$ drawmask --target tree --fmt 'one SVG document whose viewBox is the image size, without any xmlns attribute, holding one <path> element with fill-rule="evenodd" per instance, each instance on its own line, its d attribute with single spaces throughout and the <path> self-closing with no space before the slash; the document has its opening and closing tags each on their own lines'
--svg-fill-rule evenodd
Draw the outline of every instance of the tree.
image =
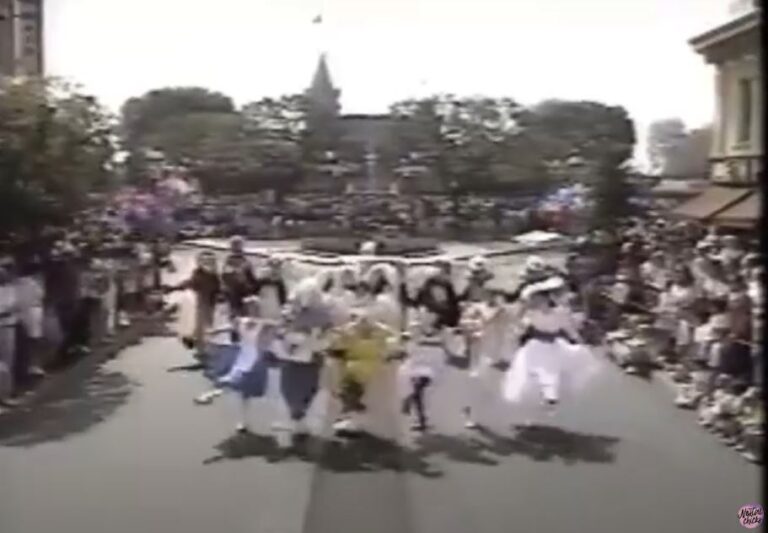
<svg viewBox="0 0 768 533">
<path fill-rule="evenodd" d="M 528 171 L 521 176 L 520 169 L 526 165 L 519 165 L 515 148 L 524 146 L 517 125 L 517 118 L 522 109 L 513 99 L 480 97 L 460 98 L 450 95 L 438 95 L 425 99 L 399 102 L 392 106 L 391 113 L 396 121 L 398 148 L 401 158 L 413 153 L 426 155 L 425 159 L 439 175 L 444 184 L 456 184 L 459 188 L 468 190 L 479 189 L 494 184 L 530 178 Z"/>
<path fill-rule="evenodd" d="M 298 144 L 305 141 L 307 133 L 307 115 L 308 103 L 305 97 L 301 95 L 288 95 L 276 99 L 272 98 L 267 98 L 247 104 L 242 109 L 242 114 L 244 118 L 247 133 L 263 139 L 280 140 Z"/>
<path fill-rule="evenodd" d="M 199 87 L 180 87 L 153 90 L 138 98 L 130 98 L 121 108 L 121 131 L 126 150 L 129 152 L 128 171 L 131 178 L 135 180 L 141 180 L 146 170 L 146 162 L 144 156 L 147 149 L 155 149 L 169 145 L 181 151 L 178 136 L 187 134 L 169 126 L 168 121 L 195 114 L 198 118 L 192 121 L 193 131 L 200 131 L 206 124 L 205 115 L 213 115 L 219 117 L 223 115 L 234 115 L 236 112 L 234 103 L 228 96 Z M 227 119 L 212 118 L 214 122 Z"/>
<path fill-rule="evenodd" d="M 549 165 L 559 162 L 565 162 L 574 156 L 578 156 L 587 164 L 596 168 L 608 165 L 623 164 L 631 158 L 636 140 L 634 125 L 627 112 L 623 107 L 606 105 L 598 102 L 577 101 L 547 100 L 522 112 L 518 120 L 518 126 L 537 148 L 538 155 Z"/>
<path fill-rule="evenodd" d="M 50 223 L 57 218 L 68 217 L 87 203 L 89 193 L 110 186 L 109 163 L 114 153 L 113 119 L 94 98 L 80 92 L 77 87 L 55 79 L 30 79 L 0 84 L 0 233 L 18 228 L 34 229 Z"/>
<path fill-rule="evenodd" d="M 209 135 L 198 138 L 200 142 L 193 144 L 195 155 L 195 171 L 200 177 L 205 189 L 212 192 L 242 193 L 270 189 L 275 190 L 279 196 L 292 189 L 303 175 L 303 143 L 305 139 L 306 125 L 305 100 L 300 96 L 285 96 L 277 99 L 267 98 L 245 105 L 240 113 L 231 115 L 232 120 L 226 121 L 228 127 L 210 131 Z"/>
<path fill-rule="evenodd" d="M 568 163 L 576 157 L 588 173 L 582 177 L 591 187 L 593 204 L 592 225 L 602 228 L 615 228 L 619 220 L 631 212 L 631 188 L 627 181 L 628 164 L 632 155 L 636 139 L 634 125 L 625 109 L 617 106 L 609 106 L 598 102 L 550 100 L 525 110 L 520 116 L 518 124 L 528 139 L 535 154 L 551 169 L 568 169 Z"/>
<path fill-rule="evenodd" d="M 236 140 L 242 131 L 243 123 L 242 117 L 235 113 L 196 112 L 187 114 L 171 116 L 156 125 L 152 132 L 148 133 L 144 140 L 145 145 L 162 152 L 169 163 L 180 164 L 200 158 L 202 153 L 206 146 L 215 140 L 221 141 L 225 139 Z"/>
<path fill-rule="evenodd" d="M 620 227 L 619 223 L 624 218 L 633 213 L 633 208 L 629 200 L 632 194 L 632 188 L 627 179 L 628 166 L 617 159 L 612 161 L 605 159 L 595 170 L 595 178 L 593 182 L 591 195 L 593 202 L 592 219 L 591 224 L 594 228 L 612 232 Z"/>
</svg>

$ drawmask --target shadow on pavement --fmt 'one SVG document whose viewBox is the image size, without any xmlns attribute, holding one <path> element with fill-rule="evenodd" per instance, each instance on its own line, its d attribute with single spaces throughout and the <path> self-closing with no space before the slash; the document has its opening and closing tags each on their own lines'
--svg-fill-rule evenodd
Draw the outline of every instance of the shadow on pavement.
<svg viewBox="0 0 768 533">
<path fill-rule="evenodd" d="M 514 438 L 501 435 L 487 428 L 479 428 L 479 434 L 483 439 L 478 441 L 492 453 L 499 456 L 524 455 L 536 461 L 548 461 L 559 458 L 568 465 L 580 462 L 593 463 L 609 463 L 615 461 L 615 447 L 620 439 L 613 437 L 585 434 L 549 426 L 536 426 L 528 427 L 522 426 L 516 428 L 517 432 Z"/>
<path fill-rule="evenodd" d="M 219 454 L 203 462 L 207 464 L 258 457 L 272 463 L 290 460 L 296 460 L 314 463 L 323 470 L 341 473 L 386 471 L 411 473 L 428 478 L 441 478 L 445 473 L 429 460 L 440 456 L 449 461 L 492 467 L 500 464 L 500 459 L 514 455 L 524 455 L 535 461 L 548 461 L 559 459 L 568 465 L 580 462 L 593 463 L 609 463 L 615 460 L 615 448 L 619 438 L 584 434 L 554 427 L 519 427 L 515 436 L 502 435 L 486 428 L 480 428 L 475 437 L 427 434 L 417 439 L 413 448 L 400 445 L 395 441 L 368 434 L 362 434 L 354 438 L 334 439 L 311 437 L 294 442 L 291 446 L 283 447 L 272 435 L 239 434 L 229 437 L 214 447 Z"/>
<path fill-rule="evenodd" d="M 258 457 L 263 458 L 268 462 L 272 463 L 280 461 L 286 458 L 288 454 L 285 450 L 280 448 L 276 438 L 271 435 L 262 435 L 250 433 L 238 433 L 229 437 L 215 446 L 219 454 L 205 460 L 203 464 L 213 464 L 229 460 L 238 460 Z"/>
<path fill-rule="evenodd" d="M 66 438 L 72 435 L 86 431 L 109 417 L 122 405 L 126 402 L 135 385 L 121 373 L 107 371 L 95 365 L 69 376 L 49 394 L 39 397 L 29 405 L 3 417 L 0 427 L 0 446 L 15 447 L 25 447 Z"/>
<path fill-rule="evenodd" d="M 252 458 L 262 458 L 271 464 L 288 460 L 297 460 L 316 464 L 320 469 L 340 473 L 367 472 L 386 471 L 415 473 L 426 477 L 439 477 L 443 474 L 432 467 L 420 453 L 401 446 L 394 441 L 369 434 L 362 434 L 354 438 L 332 439 L 309 437 L 293 441 L 291 446 L 281 447 L 276 438 L 270 435 L 261 435 L 247 433 L 231 436 L 215 446 L 219 454 L 205 460 L 204 464 L 213 464 L 225 461 Z"/>
<path fill-rule="evenodd" d="M 417 454 L 424 458 L 441 455 L 450 461 L 487 466 L 494 466 L 499 464 L 498 460 L 490 454 L 494 451 L 487 444 L 476 439 L 449 435 L 435 434 L 425 434 L 415 441 L 417 448 L 413 453 Z"/>
</svg>

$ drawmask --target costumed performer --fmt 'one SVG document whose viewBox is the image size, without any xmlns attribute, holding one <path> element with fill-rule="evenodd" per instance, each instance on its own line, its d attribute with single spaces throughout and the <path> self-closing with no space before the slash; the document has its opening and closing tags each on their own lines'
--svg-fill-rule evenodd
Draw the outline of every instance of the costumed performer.
<svg viewBox="0 0 768 533">
<path fill-rule="evenodd" d="M 289 299 L 284 336 L 281 343 L 282 347 L 276 354 L 280 364 L 280 391 L 288 410 L 289 420 L 287 429 L 298 435 L 307 434 L 306 415 L 319 389 L 324 354 L 328 345 L 327 335 L 333 325 L 331 308 L 322 291 L 322 285 L 326 277 L 319 274 L 299 281 Z M 284 425 L 276 422 L 275 429 L 285 429 Z"/>
<path fill-rule="evenodd" d="M 548 413 L 553 415 L 562 396 L 563 389 L 567 388 L 569 392 L 580 389 L 594 373 L 597 367 L 594 356 L 581 342 L 573 322 L 572 312 L 559 302 L 558 294 L 566 286 L 562 277 L 554 276 L 542 281 L 530 284 L 521 292 L 520 297 L 524 306 L 522 320 L 524 331 L 517 351 L 502 383 L 502 397 L 510 403 L 520 403 L 535 394 Z"/>
<path fill-rule="evenodd" d="M 355 310 L 353 321 L 345 326 L 334 330 L 329 350 L 329 355 L 338 359 L 341 373 L 339 386 L 336 393 L 342 404 L 341 416 L 334 424 L 334 430 L 338 433 L 353 433 L 361 431 L 366 424 L 365 416 L 369 409 L 368 403 L 370 399 L 368 392 L 369 386 L 387 362 L 399 357 L 401 341 L 399 333 L 381 323 L 373 321 L 368 315 L 366 307 Z"/>
<path fill-rule="evenodd" d="M 270 256 L 267 260 L 265 267 L 258 269 L 253 284 L 253 292 L 259 299 L 262 317 L 277 319 L 282 318 L 283 313 L 283 309 L 287 302 L 287 291 L 282 260 L 276 256 Z"/>
<path fill-rule="evenodd" d="M 167 288 L 169 292 L 180 290 L 191 290 L 194 294 L 194 325 L 191 335 L 183 336 L 182 341 L 188 349 L 196 349 L 196 358 L 202 361 L 205 357 L 206 335 L 208 329 L 212 326 L 217 299 L 221 293 L 221 285 L 217 269 L 216 257 L 212 252 L 204 251 L 197 254 L 197 263 L 195 268 L 188 279 L 175 286 Z"/>
<path fill-rule="evenodd" d="M 210 366 L 207 375 L 218 387 L 208 394 L 211 400 L 225 390 L 231 390 L 238 394 L 240 407 L 240 419 L 236 427 L 238 432 L 248 432 L 248 407 L 252 399 L 264 397 L 267 391 L 269 362 L 267 349 L 271 347 L 278 332 L 279 321 L 273 319 L 260 317 L 259 299 L 251 295 L 243 300 L 245 315 L 234 319 L 234 324 L 211 330 L 212 338 L 233 329 L 238 330 L 238 343 L 219 342 L 211 352 L 216 362 Z"/>
<path fill-rule="evenodd" d="M 419 288 L 414 298 L 411 297 L 404 281 L 406 265 L 402 262 L 398 265 L 400 281 L 400 298 L 403 305 L 415 309 L 425 323 L 433 327 L 439 332 L 446 354 L 450 358 L 460 357 L 464 355 L 456 345 L 460 314 L 460 301 L 453 284 L 451 277 L 451 263 L 446 260 L 438 260 L 435 268 L 429 268 L 426 279 Z"/>
<path fill-rule="evenodd" d="M 243 300 L 254 291 L 256 280 L 250 262 L 244 253 L 244 240 L 240 237 L 233 237 L 230 243 L 230 254 L 225 258 L 222 271 L 222 289 L 230 307 L 230 311 L 233 317 L 242 316 L 244 312 Z"/>
</svg>

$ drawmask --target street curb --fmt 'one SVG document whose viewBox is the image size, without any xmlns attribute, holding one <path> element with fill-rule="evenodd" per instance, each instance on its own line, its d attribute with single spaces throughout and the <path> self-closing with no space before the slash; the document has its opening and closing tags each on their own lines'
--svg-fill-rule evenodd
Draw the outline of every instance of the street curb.
<svg viewBox="0 0 768 533">
<path fill-rule="evenodd" d="M 99 348 L 86 355 L 64 368 L 46 375 L 38 386 L 30 391 L 20 399 L 17 406 L 13 408 L 0 413 L 0 422 L 28 412 L 51 395 L 65 381 L 72 376 L 91 368 L 96 368 L 108 360 L 117 357 L 125 350 L 139 343 L 147 336 L 146 332 L 151 331 L 158 319 L 150 317 L 144 317 L 136 320 L 133 324 L 124 330 L 119 332 L 114 342 L 109 345 Z"/>
<path fill-rule="evenodd" d="M 480 254 L 473 254 L 461 255 L 449 258 L 453 261 L 466 261 L 477 255 L 481 255 L 487 258 L 492 258 L 552 251 L 560 251 L 564 252 L 568 250 L 568 245 L 553 246 L 546 246 L 512 247 L 493 250 Z M 229 248 L 228 243 L 216 243 L 205 240 L 199 241 L 193 240 L 179 243 L 178 246 L 186 248 L 207 250 L 221 252 L 226 252 Z M 331 266 L 345 264 L 341 258 L 327 258 L 323 260 L 313 260 L 302 257 L 302 262 L 324 266 Z M 271 253 L 250 249 L 246 245 L 245 255 L 263 258 L 269 257 Z M 444 254 L 427 259 L 414 258 L 410 260 L 415 266 L 421 264 L 430 264 L 439 258 L 444 258 Z M 384 261 L 393 260 L 393 256 L 373 256 L 379 260 Z M 298 252 L 286 252 L 275 248 L 274 253 L 287 253 L 292 254 Z"/>
</svg>

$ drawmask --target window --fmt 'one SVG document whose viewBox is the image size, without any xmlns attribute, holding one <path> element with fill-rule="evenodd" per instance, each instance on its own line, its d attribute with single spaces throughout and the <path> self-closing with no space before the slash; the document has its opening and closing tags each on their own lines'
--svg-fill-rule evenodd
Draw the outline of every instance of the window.
<svg viewBox="0 0 768 533">
<path fill-rule="evenodd" d="M 740 144 L 749 142 L 751 138 L 752 128 L 753 100 L 753 84 L 751 79 L 741 79 L 739 82 L 739 113 L 738 136 L 737 140 Z"/>
</svg>

